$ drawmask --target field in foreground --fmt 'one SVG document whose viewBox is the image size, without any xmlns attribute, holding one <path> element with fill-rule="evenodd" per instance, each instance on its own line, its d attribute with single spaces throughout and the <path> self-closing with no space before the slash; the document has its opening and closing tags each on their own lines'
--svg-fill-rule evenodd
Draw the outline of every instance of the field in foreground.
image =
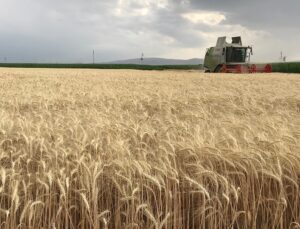
<svg viewBox="0 0 300 229">
<path fill-rule="evenodd" d="M 299 75 L 274 74 L 240 75 L 204 74 L 197 72 L 113 70 L 88 70 L 4 69 L 0 70 L 0 228 L 293 228 L 300 228 L 300 79 Z"/>
</svg>

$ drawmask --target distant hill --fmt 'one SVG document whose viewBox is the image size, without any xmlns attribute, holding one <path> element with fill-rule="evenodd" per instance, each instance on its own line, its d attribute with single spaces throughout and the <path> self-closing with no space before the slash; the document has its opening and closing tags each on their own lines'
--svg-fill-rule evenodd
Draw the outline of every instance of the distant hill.
<svg viewBox="0 0 300 229">
<path fill-rule="evenodd" d="M 203 63 L 203 59 L 196 58 L 185 60 L 179 59 L 175 59 L 157 58 L 144 58 L 143 62 L 142 60 L 142 63 L 140 59 L 136 59 L 120 60 L 109 62 L 109 64 L 133 64 L 152 65 L 198 65 Z"/>
</svg>

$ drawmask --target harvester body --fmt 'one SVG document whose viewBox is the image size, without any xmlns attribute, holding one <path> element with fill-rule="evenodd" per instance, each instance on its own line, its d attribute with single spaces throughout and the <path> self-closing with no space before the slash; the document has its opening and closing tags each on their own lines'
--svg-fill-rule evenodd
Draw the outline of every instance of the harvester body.
<svg viewBox="0 0 300 229">
<path fill-rule="evenodd" d="M 268 72 L 272 71 L 271 65 L 267 64 L 250 64 L 250 58 L 253 53 L 252 51 L 252 47 L 248 46 L 243 46 L 242 42 L 241 37 L 232 37 L 232 43 L 227 43 L 226 37 L 219 37 L 216 46 L 208 49 L 205 55 L 204 62 L 204 68 L 205 72 L 213 72 L 236 73 L 243 73 Z"/>
</svg>

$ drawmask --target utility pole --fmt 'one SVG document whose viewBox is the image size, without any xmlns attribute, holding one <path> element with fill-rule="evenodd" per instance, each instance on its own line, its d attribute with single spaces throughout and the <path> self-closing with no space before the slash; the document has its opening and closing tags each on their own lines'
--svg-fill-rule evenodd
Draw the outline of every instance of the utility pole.
<svg viewBox="0 0 300 229">
<path fill-rule="evenodd" d="M 95 51 L 93 49 L 93 64 L 95 64 Z"/>
<path fill-rule="evenodd" d="M 281 50 L 280 57 L 280 61 L 282 62 L 286 62 L 287 57 L 284 55 L 283 56 L 283 52 Z"/>
<path fill-rule="evenodd" d="M 144 59 L 144 53 L 142 53 L 141 57 L 140 61 L 141 59 L 141 66 Z"/>
</svg>

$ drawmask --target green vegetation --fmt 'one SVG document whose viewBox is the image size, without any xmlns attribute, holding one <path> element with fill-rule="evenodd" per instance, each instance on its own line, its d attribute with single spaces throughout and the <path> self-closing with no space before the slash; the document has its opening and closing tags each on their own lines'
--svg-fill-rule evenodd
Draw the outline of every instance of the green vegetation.
<svg viewBox="0 0 300 229">
<path fill-rule="evenodd" d="M 272 64 L 272 68 L 273 72 L 291 73 L 300 73 L 300 62 L 289 62 L 285 63 L 274 63 Z"/>
<path fill-rule="evenodd" d="M 124 64 L 61 64 L 39 63 L 0 63 L 0 67 L 23 68 L 55 68 L 88 69 L 126 69 L 149 70 L 201 70 L 203 65 L 156 65 L 158 66 L 150 65 L 146 65 Z M 286 63 L 273 63 L 272 66 L 273 72 L 292 73 L 300 73 L 300 62 L 288 62 Z"/>
<path fill-rule="evenodd" d="M 122 64 L 64 64 L 36 63 L 0 63 L 0 67 L 26 68 L 68 68 L 77 69 L 75 68 L 82 69 L 127 69 L 148 70 L 198 70 L 202 69 L 202 65 L 162 65 L 158 66 L 146 65 Z"/>
</svg>

